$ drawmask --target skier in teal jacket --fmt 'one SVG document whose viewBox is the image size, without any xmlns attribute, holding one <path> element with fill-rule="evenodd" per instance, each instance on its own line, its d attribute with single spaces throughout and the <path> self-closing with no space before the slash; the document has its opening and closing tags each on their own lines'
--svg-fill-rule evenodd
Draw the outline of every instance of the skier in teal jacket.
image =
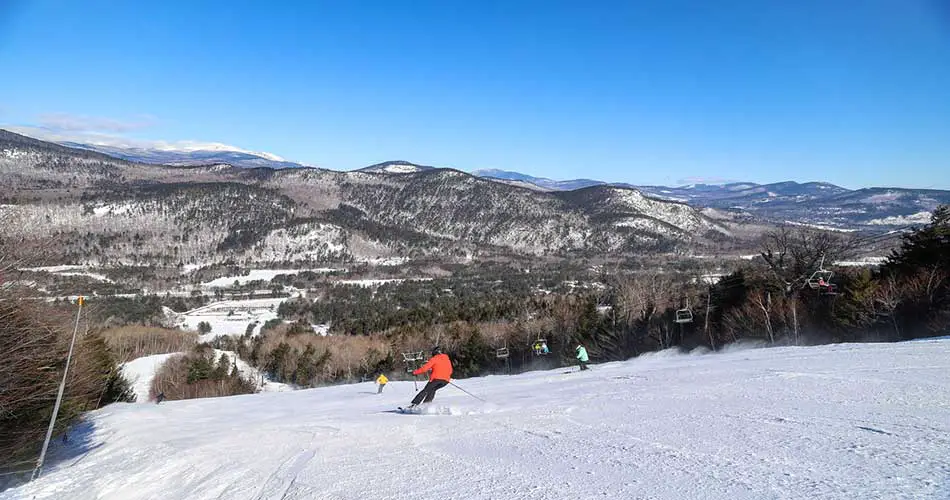
<svg viewBox="0 0 950 500">
<path fill-rule="evenodd" d="M 587 370 L 587 363 L 589 362 L 589 358 L 588 354 L 586 350 L 582 345 L 578 345 L 576 349 L 576 358 L 578 361 L 581 370 Z"/>
</svg>

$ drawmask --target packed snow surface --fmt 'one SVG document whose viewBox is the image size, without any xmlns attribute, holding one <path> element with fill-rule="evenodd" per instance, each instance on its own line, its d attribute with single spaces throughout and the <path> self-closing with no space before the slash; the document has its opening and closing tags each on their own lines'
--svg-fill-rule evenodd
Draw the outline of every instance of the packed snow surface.
<svg viewBox="0 0 950 500">
<path fill-rule="evenodd" d="M 53 450 L 59 458 L 36 482 L 0 494 L 1 499 L 399 499 L 786 499 L 901 499 L 950 498 L 950 340 L 891 344 L 846 344 L 820 347 L 753 349 L 706 355 L 653 354 L 626 362 L 595 365 L 586 373 L 564 368 L 512 376 L 494 376 L 456 381 L 462 388 L 490 402 L 483 403 L 449 385 L 437 394 L 432 414 L 408 415 L 390 411 L 413 397 L 412 382 L 393 382 L 378 396 L 371 382 L 301 391 L 143 405 L 116 404 L 94 412 L 72 447 Z"/>
</svg>

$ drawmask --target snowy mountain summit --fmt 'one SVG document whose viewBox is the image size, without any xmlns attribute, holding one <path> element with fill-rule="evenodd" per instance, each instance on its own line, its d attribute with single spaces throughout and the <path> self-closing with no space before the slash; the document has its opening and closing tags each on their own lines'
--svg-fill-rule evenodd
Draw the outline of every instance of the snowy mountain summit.
<svg viewBox="0 0 950 500">
<path fill-rule="evenodd" d="M 396 161 L 390 161 L 376 164 L 356 170 L 362 172 L 376 173 L 397 174 L 401 174 L 416 173 L 433 169 L 434 167 L 419 165 L 405 161 L 400 160 Z"/>
<path fill-rule="evenodd" d="M 432 414 L 400 414 L 394 408 L 409 401 L 415 392 L 412 382 L 391 382 L 379 396 L 370 382 L 292 392 L 146 404 L 115 404 L 92 413 L 86 423 L 70 431 L 70 444 L 58 446 L 44 475 L 32 483 L 0 493 L 0 499 L 204 500 L 219 499 L 587 499 L 699 499 L 831 498 L 890 499 L 950 498 L 950 412 L 950 339 L 890 344 L 846 344 L 816 347 L 749 349 L 710 355 L 650 354 L 625 362 L 596 365 L 584 373 L 570 368 L 455 381 L 486 404 L 450 385 L 437 394 Z"/>
<path fill-rule="evenodd" d="M 189 165 L 204 165 L 222 163 L 244 168 L 269 168 L 276 169 L 308 167 L 310 165 L 291 161 L 271 153 L 245 150 L 241 148 L 219 143 L 164 143 L 154 144 L 149 147 L 139 147 L 67 142 L 59 142 L 64 146 L 98 152 L 122 159 L 141 163 L 184 166 Z"/>
</svg>

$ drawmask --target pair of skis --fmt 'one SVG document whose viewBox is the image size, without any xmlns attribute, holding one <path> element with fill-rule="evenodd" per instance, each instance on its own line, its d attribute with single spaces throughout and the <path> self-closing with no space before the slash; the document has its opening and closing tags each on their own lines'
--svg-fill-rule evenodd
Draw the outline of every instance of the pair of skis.
<svg viewBox="0 0 950 500">
<path fill-rule="evenodd" d="M 398 407 L 397 409 L 400 413 L 409 414 L 416 414 L 420 415 L 424 414 L 441 415 L 446 415 L 451 414 L 451 409 L 447 407 L 430 406 L 426 404 L 420 405 L 402 407 Z"/>
</svg>

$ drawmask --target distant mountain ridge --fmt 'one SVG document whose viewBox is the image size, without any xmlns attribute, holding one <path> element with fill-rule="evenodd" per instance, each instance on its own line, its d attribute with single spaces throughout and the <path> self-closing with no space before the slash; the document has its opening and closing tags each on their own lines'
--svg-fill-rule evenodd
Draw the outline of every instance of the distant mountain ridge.
<svg viewBox="0 0 950 500">
<path fill-rule="evenodd" d="M 251 152 L 235 149 L 203 149 L 185 150 L 150 148 L 121 147 L 70 142 L 59 142 L 59 144 L 67 147 L 98 152 L 122 159 L 135 162 L 162 165 L 182 166 L 226 163 L 233 166 L 245 168 L 270 168 L 277 169 L 309 167 L 301 163 L 289 161 L 273 154 Z"/>
<path fill-rule="evenodd" d="M 533 185 L 543 190 L 558 191 L 566 191 L 599 185 L 606 185 L 610 183 L 601 181 L 588 179 L 578 179 L 563 181 L 558 181 L 546 178 L 536 177 L 516 172 L 494 169 L 473 170 L 471 173 L 476 176 L 507 181 L 514 181 Z"/>
<path fill-rule="evenodd" d="M 508 171 L 494 170 L 475 170 L 473 174 L 508 183 L 527 186 L 544 191 L 567 191 L 595 186 L 609 186 L 631 188 L 656 198 L 687 203 L 694 206 L 744 213 L 775 223 L 797 223 L 832 229 L 854 230 L 863 228 L 904 227 L 927 222 L 932 211 L 941 204 L 950 204 L 950 191 L 944 190 L 877 187 L 852 190 L 826 182 L 804 182 L 787 181 L 765 184 L 738 182 L 719 184 L 694 184 L 676 187 L 622 183 L 611 183 L 588 179 L 557 181 Z"/>
<path fill-rule="evenodd" d="M 748 182 L 738 182 L 718 184 L 699 183 L 675 187 L 652 185 L 639 185 L 627 183 L 601 181 L 592 179 L 574 179 L 558 181 L 547 178 L 537 177 L 512 171 L 493 169 L 472 170 L 473 175 L 494 179 L 532 184 L 546 190 L 570 190 L 599 185 L 632 188 L 655 195 L 680 201 L 689 201 L 693 199 L 714 199 L 735 197 L 757 193 L 767 193 L 771 192 L 786 196 L 839 194 L 850 190 L 829 183 L 819 182 L 798 183 L 794 181 L 787 181 L 769 184 L 760 184 Z"/>
<path fill-rule="evenodd" d="M 686 203 L 699 207 L 728 210 L 740 214 L 746 214 L 773 222 L 793 222 L 838 229 L 876 228 L 890 226 L 905 226 L 925 221 L 931 211 L 941 204 L 950 203 L 950 191 L 878 187 L 852 190 L 824 182 L 800 182 L 789 181 L 766 184 L 739 182 L 720 184 L 694 184 L 676 187 L 607 182 L 591 179 L 556 180 L 498 169 L 472 170 L 472 175 L 499 183 L 544 192 L 572 191 L 597 186 L 607 186 L 633 189 L 656 198 Z M 173 151 L 126 148 L 69 143 L 60 145 L 99 152 L 113 157 L 142 163 L 173 165 L 201 165 L 224 164 L 245 168 L 295 169 L 308 166 L 267 154 L 225 150 L 205 151 Z M 384 162 L 358 169 L 353 172 L 392 175 L 417 174 L 437 168 L 401 160 Z"/>
</svg>

